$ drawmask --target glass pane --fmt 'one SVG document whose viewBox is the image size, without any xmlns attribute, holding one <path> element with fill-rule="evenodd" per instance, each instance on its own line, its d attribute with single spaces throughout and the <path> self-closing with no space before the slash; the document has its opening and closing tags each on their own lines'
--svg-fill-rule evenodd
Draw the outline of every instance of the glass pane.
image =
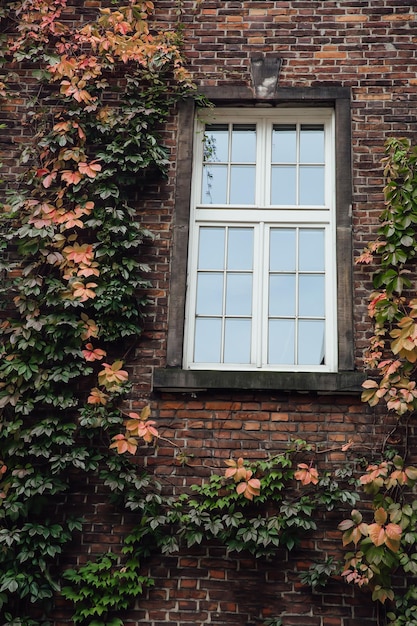
<svg viewBox="0 0 417 626">
<path fill-rule="evenodd" d="M 324 321 L 317 320 L 299 320 L 299 327 L 298 363 L 302 365 L 316 365 L 325 364 L 325 348 L 324 344 L 325 334 L 325 326 Z"/>
<path fill-rule="evenodd" d="M 293 320 L 269 320 L 269 327 L 268 354 L 268 364 L 294 364 L 294 336 L 295 338 L 294 327 L 295 324 Z"/>
<path fill-rule="evenodd" d="M 299 267 L 300 271 L 324 271 L 324 229 L 300 229 L 299 236 Z"/>
<path fill-rule="evenodd" d="M 197 296 L 196 311 L 197 315 L 222 315 L 223 289 L 223 273 L 201 273 L 198 275 L 197 288 Z"/>
<path fill-rule="evenodd" d="M 228 162 L 228 124 L 215 124 L 213 125 L 207 125 L 204 136 L 204 162 Z"/>
<path fill-rule="evenodd" d="M 219 363 L 221 354 L 221 319 L 211 319 L 201 318 L 196 320 L 195 336 L 194 359 L 195 363 Z"/>
<path fill-rule="evenodd" d="M 271 229 L 270 234 L 270 271 L 295 271 L 296 267 L 296 229 Z"/>
<path fill-rule="evenodd" d="M 299 275 L 299 315 L 309 317 L 324 317 L 325 313 L 324 298 L 324 275 Z"/>
<path fill-rule="evenodd" d="M 251 270 L 253 266 L 253 228 L 229 228 L 228 237 L 227 269 L 231 270 Z"/>
<path fill-rule="evenodd" d="M 212 164 L 203 166 L 202 195 L 201 202 L 204 204 L 225 204 L 227 200 L 227 165 L 210 165 Z"/>
<path fill-rule="evenodd" d="M 300 198 L 299 203 L 302 205 L 324 205 L 324 166 L 300 166 Z"/>
<path fill-rule="evenodd" d="M 225 228 L 219 227 L 201 227 L 199 233 L 199 245 L 198 268 L 201 269 L 224 269 L 225 232 Z"/>
<path fill-rule="evenodd" d="M 292 205 L 296 205 L 296 166 L 273 166 L 271 169 L 271 204 Z"/>
<path fill-rule="evenodd" d="M 324 125 L 301 125 L 300 136 L 300 163 L 324 163 Z"/>
<path fill-rule="evenodd" d="M 241 364 L 250 362 L 251 320 L 235 319 L 227 319 L 225 325 L 225 336 L 224 359 L 224 363 L 237 363 Z"/>
<path fill-rule="evenodd" d="M 296 163 L 296 125 L 274 125 L 272 136 L 272 152 L 271 159 L 273 163 Z"/>
<path fill-rule="evenodd" d="M 252 123 L 247 125 L 233 125 L 232 138 L 232 152 L 231 161 L 234 162 L 255 163 L 256 159 L 256 126 Z"/>
<path fill-rule="evenodd" d="M 296 282 L 295 275 L 270 275 L 269 296 L 269 316 L 295 316 L 295 304 Z"/>
<path fill-rule="evenodd" d="M 226 315 L 251 315 L 252 311 L 252 274 L 228 274 L 226 286 Z"/>
<path fill-rule="evenodd" d="M 254 204 L 255 200 L 255 166 L 245 166 L 231 165 L 231 172 L 230 195 L 229 204 Z"/>
</svg>

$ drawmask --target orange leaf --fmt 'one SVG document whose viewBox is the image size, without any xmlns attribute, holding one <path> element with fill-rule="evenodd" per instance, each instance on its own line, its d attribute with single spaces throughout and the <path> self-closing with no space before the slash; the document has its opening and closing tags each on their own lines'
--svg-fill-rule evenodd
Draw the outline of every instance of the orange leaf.
<svg viewBox="0 0 417 626">
<path fill-rule="evenodd" d="M 369 379 L 362 383 L 362 387 L 366 389 L 374 389 L 379 388 L 379 386 L 377 382 L 373 380 Z"/>
<path fill-rule="evenodd" d="M 81 336 L 84 341 L 92 337 L 97 337 L 99 329 L 95 321 L 90 318 L 84 313 L 81 314 L 81 319 L 83 323 L 83 331 Z"/>
<path fill-rule="evenodd" d="M 224 461 L 229 467 L 225 472 L 225 478 L 234 478 L 235 482 L 238 482 L 246 478 L 247 470 L 244 466 L 244 460 L 241 456 L 237 461 L 231 459 Z"/>
<path fill-rule="evenodd" d="M 385 532 L 384 528 L 380 525 L 376 523 L 368 525 L 368 533 L 371 540 L 375 546 L 382 546 L 385 542 Z"/>
<path fill-rule="evenodd" d="M 106 364 L 108 363 L 103 363 L 103 370 L 99 372 L 98 377 L 99 383 L 109 391 L 115 391 L 121 387 L 128 379 L 128 372 L 121 369 L 123 365 L 123 361 L 115 361 L 112 365 Z"/>
<path fill-rule="evenodd" d="M 386 526 L 385 532 L 386 531 L 387 536 L 394 541 L 400 541 L 402 533 L 402 528 L 398 524 L 390 523 Z"/>
<path fill-rule="evenodd" d="M 49 174 L 43 179 L 42 184 L 45 188 L 49 188 L 54 180 L 55 180 L 57 176 L 57 172 L 55 171 L 54 171 Z"/>
<path fill-rule="evenodd" d="M 251 470 L 248 469 L 246 479 L 238 484 L 236 488 L 236 492 L 240 495 L 243 495 L 246 499 L 253 500 L 254 497 L 260 495 L 260 490 L 261 484 L 259 480 L 255 478 L 251 478 L 252 474 Z"/>
<path fill-rule="evenodd" d="M 97 404 L 106 405 L 108 400 L 109 396 L 97 388 L 93 388 L 90 393 L 88 397 L 87 402 L 89 404 Z"/>
<path fill-rule="evenodd" d="M 80 302 L 85 302 L 86 300 L 96 298 L 96 293 L 92 290 L 98 285 L 95 283 L 88 283 L 85 285 L 81 282 L 77 281 L 72 284 L 73 292 L 73 298 L 79 298 Z"/>
<path fill-rule="evenodd" d="M 135 439 L 131 438 L 126 438 L 124 435 L 120 434 L 112 438 L 113 443 L 110 446 L 110 448 L 116 448 L 118 453 L 121 454 L 128 452 L 134 455 L 137 449 L 137 443 Z"/>
<path fill-rule="evenodd" d="M 297 464 L 298 470 L 294 473 L 294 477 L 298 480 L 304 485 L 313 484 L 317 484 L 319 479 L 317 469 L 311 467 L 304 463 Z"/>
<path fill-rule="evenodd" d="M 388 515 L 386 511 L 383 507 L 380 507 L 375 511 L 374 516 L 375 520 L 377 524 L 381 525 L 385 524 L 388 518 Z"/>
<path fill-rule="evenodd" d="M 80 173 L 89 177 L 90 178 L 94 178 L 97 174 L 102 169 L 100 164 L 95 161 L 89 162 L 91 163 L 82 162 L 78 164 L 78 168 Z"/>
<path fill-rule="evenodd" d="M 67 170 L 63 170 L 61 173 L 61 179 L 69 184 L 71 184 L 75 185 L 79 183 L 81 181 L 82 177 L 81 173 L 78 171 Z"/>
<path fill-rule="evenodd" d="M 76 241 L 73 246 L 67 246 L 62 250 L 68 260 L 72 261 L 77 264 L 81 263 L 88 264 L 91 262 L 94 257 L 94 252 L 92 244 L 84 244 L 80 245 Z"/>
<path fill-rule="evenodd" d="M 150 443 L 152 442 L 154 438 L 158 438 L 159 434 L 157 430 L 153 425 L 157 422 L 150 420 L 146 422 L 139 422 L 138 435 L 143 438 L 145 442 Z"/>
<path fill-rule="evenodd" d="M 86 343 L 86 349 L 82 350 L 85 360 L 91 362 L 97 360 L 101 360 L 105 355 L 106 357 L 106 352 L 103 350 L 99 348 L 94 349 L 92 344 L 88 343 L 87 345 Z"/>
</svg>

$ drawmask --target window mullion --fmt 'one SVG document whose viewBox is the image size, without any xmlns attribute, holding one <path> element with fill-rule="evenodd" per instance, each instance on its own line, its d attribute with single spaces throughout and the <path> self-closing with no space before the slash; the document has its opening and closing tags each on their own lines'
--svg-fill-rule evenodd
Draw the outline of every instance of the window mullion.
<svg viewBox="0 0 417 626">
<path fill-rule="evenodd" d="M 221 334 L 221 343 L 220 360 L 224 364 L 225 339 L 226 327 L 226 307 L 227 285 L 227 259 L 228 251 L 229 231 L 229 227 L 225 226 L 225 231 L 224 253 L 223 274 L 222 309 Z"/>
<path fill-rule="evenodd" d="M 296 239 L 295 237 L 296 252 L 295 261 L 296 259 L 295 276 L 295 309 L 294 332 L 294 339 L 295 343 L 294 348 L 294 362 L 297 366 L 299 358 L 299 295 L 300 297 L 299 291 L 300 287 L 299 282 L 299 278 L 300 274 L 299 269 L 299 256 L 300 252 L 299 248 L 300 234 L 300 230 L 297 226 L 296 231 Z"/>
<path fill-rule="evenodd" d="M 300 202 L 300 125 L 301 124 L 297 123 L 296 128 L 296 165 L 295 163 L 296 171 L 296 205 L 299 206 Z"/>
<path fill-rule="evenodd" d="M 267 120 L 260 120 L 257 125 L 257 152 L 256 175 L 256 190 L 255 198 L 256 206 L 263 207 L 271 203 L 267 200 L 270 186 L 270 148 L 271 144 L 268 135 L 268 129 L 269 125 Z"/>
<path fill-rule="evenodd" d="M 252 322 L 253 326 L 252 333 L 252 348 L 256 367 L 261 368 L 264 364 L 263 353 L 264 355 L 264 337 L 265 331 L 264 327 L 265 295 L 266 293 L 264 284 L 265 252 L 264 222 L 260 222 L 255 228 L 257 233 L 256 239 L 257 243 L 254 252 L 253 285 L 253 309 Z"/>
<path fill-rule="evenodd" d="M 231 191 L 231 173 L 232 171 L 231 166 L 232 150 L 233 128 L 233 124 L 230 122 L 228 132 L 228 152 L 227 159 L 228 157 L 227 166 L 227 180 L 226 201 L 228 205 L 230 203 Z"/>
</svg>

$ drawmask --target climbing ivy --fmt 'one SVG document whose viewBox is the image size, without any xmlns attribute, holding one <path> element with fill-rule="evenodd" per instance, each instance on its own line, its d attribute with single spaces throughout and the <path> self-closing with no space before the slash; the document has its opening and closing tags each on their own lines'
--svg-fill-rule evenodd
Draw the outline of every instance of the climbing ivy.
<svg viewBox="0 0 417 626">
<path fill-rule="evenodd" d="M 138 194 L 148 180 L 165 174 L 170 158 L 160 136 L 165 123 L 180 98 L 195 95 L 181 54 L 181 29 L 157 32 L 149 26 L 154 3 L 147 1 L 103 8 L 88 23 L 68 15 L 67 0 L 17 0 L 1 6 L 0 62 L 6 70 L 0 89 L 6 104 L 26 100 L 25 121 L 32 135 L 21 153 L 22 178 L 8 188 L 2 215 L 2 301 L 6 308 L 1 326 L 0 405 L 2 411 L 0 437 L 0 609 L 8 623 L 33 623 L 34 606 L 42 624 L 50 613 L 54 596 L 60 589 L 60 574 L 55 565 L 74 533 L 82 528 L 82 520 L 60 512 L 71 508 L 73 482 L 79 474 L 94 474 L 112 489 L 121 484 L 127 501 L 134 490 L 145 494 L 151 479 L 141 477 L 128 460 L 115 456 L 109 445 L 123 422 L 122 406 L 130 387 L 125 363 L 142 331 L 149 267 L 141 260 L 143 242 L 153 236 L 142 226 L 138 209 Z M 25 85 L 6 71 L 21 64 L 33 75 L 32 101 L 23 92 Z M 114 561 L 110 554 L 89 567 L 104 579 Z M 125 591 L 133 574 L 129 567 L 117 578 L 117 587 Z"/>
<path fill-rule="evenodd" d="M 362 399 L 373 408 L 383 402 L 391 415 L 396 416 L 399 425 L 404 424 L 406 428 L 417 407 L 416 371 L 417 363 L 417 302 L 414 291 L 415 277 L 417 206 L 417 150 L 407 138 L 391 138 L 386 143 L 385 155 L 382 161 L 386 183 L 384 188 L 385 206 L 381 213 L 378 237 L 367 245 L 357 262 L 374 265 L 373 280 L 374 291 L 371 296 L 368 310 L 374 327 L 365 361 L 372 374 L 364 384 Z M 343 574 L 347 581 L 371 589 L 373 600 L 388 604 L 389 626 L 417 623 L 417 593 L 414 585 L 408 585 L 406 593 L 395 591 L 392 576 L 401 572 L 405 578 L 416 575 L 417 503 L 414 496 L 417 477 L 416 468 L 405 465 L 409 451 L 405 442 L 403 455 L 393 454 L 379 463 L 371 464 L 360 480 L 364 491 L 373 498 L 373 522 L 366 523 L 361 512 L 353 510 L 350 519 L 340 523 L 344 545 L 354 544 L 354 550 L 346 555 L 346 568 Z"/>
<path fill-rule="evenodd" d="M 319 512 L 355 506 L 358 496 L 353 487 L 354 482 L 351 468 L 341 468 L 333 475 L 328 472 L 319 477 L 315 467 L 310 466 L 308 471 L 304 470 L 305 462 L 296 462 L 313 451 L 305 441 L 296 440 L 286 451 L 267 460 L 249 463 L 241 458 L 228 461 L 228 468 L 223 475 L 214 473 L 204 483 L 192 485 L 191 493 L 184 493 L 176 497 L 163 498 L 155 492 L 145 497 L 137 492 L 130 495 L 129 508 L 138 514 L 140 521 L 125 539 L 122 562 L 114 555 L 105 555 L 94 563 L 89 563 L 76 569 L 70 569 L 64 575 L 69 583 L 62 590 L 63 595 L 77 606 L 74 618 L 75 624 L 88 617 L 107 616 L 110 610 L 126 607 L 132 596 L 130 584 L 124 585 L 149 555 L 169 554 L 210 541 L 225 546 L 230 553 L 248 552 L 258 558 L 275 556 L 278 550 L 294 550 L 307 533 L 316 530 Z M 139 579 L 136 597 L 153 581 Z M 250 480 L 255 481 L 256 495 L 247 489 Z M 123 621 L 115 618 L 107 624 L 122 625 Z M 229 468 L 237 469 L 233 474 Z"/>
<path fill-rule="evenodd" d="M 417 392 L 415 379 L 417 362 L 417 301 L 413 290 L 416 252 L 417 196 L 417 148 L 412 146 L 407 138 L 391 138 L 386 145 L 386 155 L 383 162 L 386 185 L 384 189 L 385 207 L 381 214 L 381 221 L 377 239 L 369 243 L 359 259 L 358 263 L 378 263 L 373 276 L 374 291 L 371 297 L 368 309 L 374 324 L 374 333 L 371 339 L 365 362 L 377 374 L 364 383 L 363 400 L 374 407 L 382 400 L 389 410 L 400 417 L 414 411 L 417 406 Z"/>
</svg>

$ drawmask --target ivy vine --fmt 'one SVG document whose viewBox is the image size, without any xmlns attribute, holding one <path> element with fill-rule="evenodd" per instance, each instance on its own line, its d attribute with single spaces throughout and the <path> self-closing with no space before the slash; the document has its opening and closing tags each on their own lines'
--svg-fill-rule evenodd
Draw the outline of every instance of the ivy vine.
<svg viewBox="0 0 417 626">
<path fill-rule="evenodd" d="M 381 214 L 381 221 L 377 239 L 369 243 L 359 259 L 359 263 L 378 263 L 373 279 L 375 290 L 370 300 L 368 310 L 374 325 L 374 331 L 366 357 L 367 366 L 378 373 L 364 383 L 363 400 L 373 406 L 383 401 L 387 408 L 400 418 L 414 412 L 417 407 L 416 370 L 417 365 L 417 301 L 413 290 L 414 282 L 413 274 L 417 249 L 416 238 L 417 210 L 417 148 L 412 146 L 407 138 L 391 138 L 386 145 L 386 155 L 383 160 L 386 185 L 384 189 L 385 207 Z"/>
<path fill-rule="evenodd" d="M 142 243 L 153 235 L 142 227 L 137 209 L 137 194 L 148 178 L 164 175 L 170 156 L 161 139 L 161 131 L 179 99 L 195 95 L 181 53 L 181 29 L 157 32 L 151 29 L 152 1 L 99 10 L 91 22 L 68 20 L 66 0 L 18 0 L 1 6 L 1 63 L 4 69 L 23 63 L 37 82 L 25 116 L 33 135 L 20 156 L 25 175 L 8 189 L 2 215 L 2 300 L 6 307 L 1 326 L 0 403 L 2 411 L 0 435 L 0 606 L 8 624 L 32 623 L 33 609 L 42 624 L 48 617 L 61 580 L 54 564 L 74 534 L 82 528 L 82 519 L 56 515 L 56 508 L 70 496 L 74 473 L 95 474 L 115 492 L 121 484 L 127 501 L 132 492 L 158 491 L 131 464 L 108 447 L 123 423 L 123 401 L 130 388 L 125 362 L 142 330 L 149 268 L 141 259 Z M 20 97 L 19 82 L 6 72 L 0 90 L 6 103 Z M 117 587 L 132 594 L 128 568 L 118 577 Z M 103 576 L 113 557 L 109 555 L 92 566 Z"/>
</svg>

